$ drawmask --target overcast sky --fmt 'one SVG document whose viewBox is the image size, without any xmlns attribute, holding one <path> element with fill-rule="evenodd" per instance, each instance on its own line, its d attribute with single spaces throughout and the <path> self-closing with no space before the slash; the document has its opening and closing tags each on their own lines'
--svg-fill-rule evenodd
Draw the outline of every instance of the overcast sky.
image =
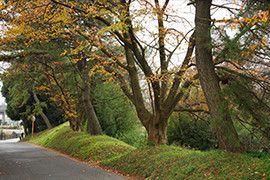
<svg viewBox="0 0 270 180">
<path fill-rule="evenodd" d="M 0 92 L 0 104 L 5 103 L 5 99 Z M 2 81 L 0 84 L 0 88 L 2 88 Z"/>
<path fill-rule="evenodd" d="M 2 81 L 0 81 L 0 104 L 5 103 L 5 98 L 2 96 L 1 91 L 2 85 Z M 8 65 L 6 64 L 8 63 L 4 63 L 0 62 L 0 72 L 1 74 Z"/>
</svg>

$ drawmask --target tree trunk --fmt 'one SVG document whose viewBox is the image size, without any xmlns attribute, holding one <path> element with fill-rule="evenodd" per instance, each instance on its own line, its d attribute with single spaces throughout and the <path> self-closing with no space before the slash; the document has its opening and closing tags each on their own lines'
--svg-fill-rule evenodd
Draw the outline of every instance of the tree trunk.
<svg viewBox="0 0 270 180">
<path fill-rule="evenodd" d="M 214 128 L 219 144 L 219 149 L 227 150 L 233 152 L 238 152 L 242 151 L 242 146 L 239 140 L 238 135 L 235 129 L 230 115 L 228 111 L 228 107 L 225 102 L 225 100 L 221 93 L 221 89 L 219 85 L 219 80 L 215 72 L 214 65 L 212 57 L 212 52 L 210 30 L 210 9 L 212 0 L 196 0 L 196 7 L 195 26 L 196 48 L 196 64 L 198 71 L 199 78 L 209 109 L 212 120 L 212 124 Z"/>
<path fill-rule="evenodd" d="M 168 118 L 157 114 L 158 115 L 152 116 L 151 120 L 148 121 L 149 123 L 147 127 L 148 138 L 148 142 L 152 142 L 158 145 L 168 144 L 167 133 L 167 128 Z"/>
<path fill-rule="evenodd" d="M 75 119 L 73 119 L 69 118 L 70 128 L 74 131 L 82 131 L 81 124 Z"/>
<path fill-rule="evenodd" d="M 91 102 L 90 95 L 90 87 L 89 87 L 86 85 L 85 85 L 82 91 L 82 95 L 84 111 L 85 111 L 85 116 L 88 122 L 87 123 L 87 132 L 92 135 L 101 135 L 103 134 L 102 129 L 98 120 L 92 104 Z"/>
<path fill-rule="evenodd" d="M 87 128 L 86 130 L 89 134 L 94 135 L 102 135 L 103 133 L 103 132 L 98 119 L 94 110 L 94 108 L 91 101 L 90 88 L 88 84 L 88 81 L 84 78 L 88 77 L 89 70 L 88 72 L 86 67 L 87 65 L 87 63 L 86 58 L 85 58 L 78 61 L 77 66 L 77 67 L 79 71 L 83 76 L 82 78 L 83 82 L 82 93 L 83 109 L 84 113 L 83 114 L 87 120 Z"/>
<path fill-rule="evenodd" d="M 49 120 L 45 114 L 44 113 L 42 109 L 39 113 L 43 119 L 46 124 L 49 130 L 50 128 L 51 130 L 52 126 Z M 40 101 L 37 96 L 35 92 L 33 90 L 33 96 L 37 104 L 40 104 Z"/>
</svg>

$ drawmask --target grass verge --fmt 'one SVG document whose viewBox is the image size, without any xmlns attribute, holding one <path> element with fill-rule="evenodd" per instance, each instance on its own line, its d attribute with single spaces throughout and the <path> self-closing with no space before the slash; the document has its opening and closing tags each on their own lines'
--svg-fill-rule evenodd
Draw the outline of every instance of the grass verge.
<svg viewBox="0 0 270 180">
<path fill-rule="evenodd" d="M 64 123 L 58 127 L 35 134 L 34 140 L 30 140 L 29 137 L 24 140 L 51 148 L 80 159 L 116 170 L 121 172 L 130 174 L 132 176 L 139 176 L 146 179 L 262 179 L 269 179 L 270 175 L 270 161 L 267 155 L 261 156 L 264 158 L 260 158 L 258 154 L 235 154 L 217 150 L 204 152 L 191 150 L 172 146 L 146 146 L 138 148 L 137 149 L 118 140 L 107 136 L 89 136 L 88 134 L 81 132 L 75 132 L 71 131 L 68 124 Z"/>
<path fill-rule="evenodd" d="M 173 180 L 177 179 L 266 179 L 270 177 L 270 160 L 263 160 L 256 158 L 251 158 L 250 156 L 242 154 L 235 154 L 217 150 L 203 152 L 169 146 L 161 146 L 151 147 L 138 148 L 137 151 L 133 151 L 128 154 L 113 160 L 105 161 L 103 164 L 112 168 L 115 168 L 128 173 L 132 175 L 139 174 L 147 179 L 169 179 Z"/>
<path fill-rule="evenodd" d="M 89 134 L 82 132 L 78 132 L 72 131 L 69 127 L 68 123 L 64 123 L 58 127 L 35 134 L 35 136 L 33 140 L 30 139 L 30 137 L 25 138 L 26 141 L 54 149 L 61 152 L 66 154 L 91 163 L 102 162 L 111 158 L 117 157 L 134 150 L 135 148 L 131 146 L 126 144 L 123 142 L 105 135 L 103 136 L 90 136 Z"/>
</svg>

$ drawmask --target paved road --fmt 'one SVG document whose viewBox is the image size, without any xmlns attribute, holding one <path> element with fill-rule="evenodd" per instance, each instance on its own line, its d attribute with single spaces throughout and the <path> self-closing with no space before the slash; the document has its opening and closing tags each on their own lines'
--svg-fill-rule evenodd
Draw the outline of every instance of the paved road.
<svg viewBox="0 0 270 180">
<path fill-rule="evenodd" d="M 95 168 L 85 164 L 72 160 L 50 151 L 34 146 L 24 143 L 19 143 L 17 138 L 12 140 L 0 141 L 0 180 L 54 180 L 125 180 L 125 178 L 98 168 Z"/>
</svg>

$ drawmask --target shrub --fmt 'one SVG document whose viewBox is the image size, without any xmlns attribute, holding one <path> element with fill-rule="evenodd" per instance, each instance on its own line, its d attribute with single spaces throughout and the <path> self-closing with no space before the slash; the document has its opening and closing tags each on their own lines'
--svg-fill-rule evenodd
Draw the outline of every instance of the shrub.
<svg viewBox="0 0 270 180">
<path fill-rule="evenodd" d="M 132 105 L 130 103 L 118 86 L 112 82 L 103 83 L 97 84 L 93 87 L 92 93 L 93 99 L 93 105 L 95 109 L 98 119 L 105 134 L 109 136 L 115 137 L 125 133 L 133 130 L 137 125 L 139 123 Z"/>
<path fill-rule="evenodd" d="M 190 118 L 186 113 L 175 113 L 170 117 L 168 125 L 168 140 L 170 144 L 174 144 L 178 145 L 197 149 L 202 150 L 206 150 L 215 148 L 217 144 L 218 144 L 214 133 L 211 129 L 209 125 L 204 122 L 200 121 L 195 122 L 195 121 Z"/>
<path fill-rule="evenodd" d="M 121 133 L 117 134 L 116 138 L 132 146 L 136 147 L 140 147 L 147 144 L 147 135 L 146 131 L 141 128 L 135 128 L 135 129 L 125 133 Z"/>
</svg>

